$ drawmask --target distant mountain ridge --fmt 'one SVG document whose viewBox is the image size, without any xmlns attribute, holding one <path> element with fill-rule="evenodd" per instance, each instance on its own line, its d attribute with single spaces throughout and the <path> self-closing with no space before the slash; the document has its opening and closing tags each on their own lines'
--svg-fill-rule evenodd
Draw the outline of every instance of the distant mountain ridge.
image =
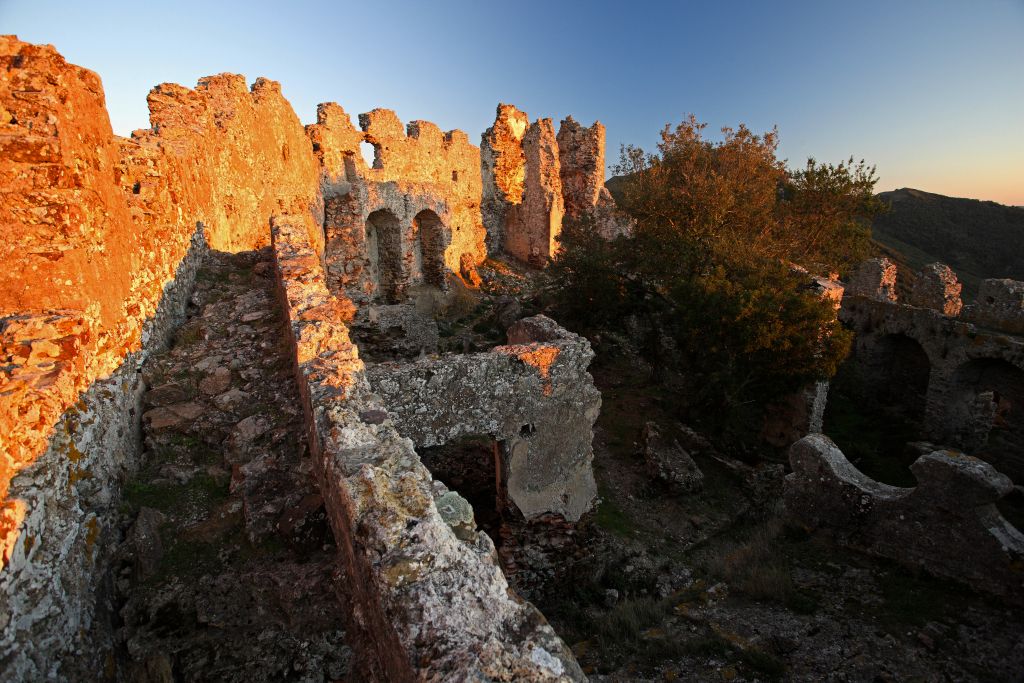
<svg viewBox="0 0 1024 683">
<path fill-rule="evenodd" d="M 876 195 L 892 207 L 889 211 L 877 217 L 873 225 L 873 237 L 883 250 L 903 265 L 915 270 L 932 261 L 942 261 L 955 269 L 969 296 L 975 293 L 980 280 L 988 278 L 1008 278 L 1024 280 L 1024 208 L 1002 205 L 994 202 L 950 197 L 909 188 L 902 188 Z"/>
</svg>

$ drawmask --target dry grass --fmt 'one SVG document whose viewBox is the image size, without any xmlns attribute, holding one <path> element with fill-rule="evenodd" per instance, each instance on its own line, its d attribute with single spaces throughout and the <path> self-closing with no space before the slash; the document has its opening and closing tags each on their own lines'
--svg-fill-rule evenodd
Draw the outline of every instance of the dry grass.
<svg viewBox="0 0 1024 683">
<path fill-rule="evenodd" d="M 726 544 L 718 554 L 706 560 L 705 571 L 726 581 L 731 588 L 753 599 L 788 603 L 794 598 L 795 590 L 788 562 L 781 552 L 780 547 L 783 524 L 778 518 L 772 518 L 757 527 L 743 540 Z"/>
</svg>

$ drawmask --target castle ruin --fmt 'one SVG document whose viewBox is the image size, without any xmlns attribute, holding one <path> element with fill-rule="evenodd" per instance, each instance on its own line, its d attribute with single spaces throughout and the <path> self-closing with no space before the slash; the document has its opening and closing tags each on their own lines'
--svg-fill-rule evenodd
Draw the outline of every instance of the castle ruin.
<svg viewBox="0 0 1024 683">
<path fill-rule="evenodd" d="M 599 123 L 585 130 L 569 118 L 556 138 L 549 119 L 530 124 L 519 110 L 503 105 L 480 150 L 462 133 L 417 120 L 404 127 L 393 112 L 380 109 L 359 116 L 359 129 L 336 103 L 320 105 L 315 123 L 304 127 L 274 81 L 224 74 L 201 79 L 194 89 L 163 83 L 148 94 L 151 127 L 124 139 L 112 133 L 99 76 L 65 61 L 53 48 L 0 37 L 0 126 L 4 273 L 0 277 L 3 367 L 0 388 L 0 667 L 7 680 L 59 677 L 110 666 L 112 655 L 97 632 L 116 550 L 125 539 L 117 514 L 126 479 L 143 464 L 143 432 L 148 448 L 183 421 L 202 418 L 203 405 L 238 406 L 259 390 L 238 357 L 230 367 L 215 367 L 217 356 L 196 366 L 197 398 L 189 399 L 190 378 L 162 381 L 150 367 L 187 315 L 221 284 L 196 278 L 211 257 L 274 277 L 278 304 L 241 286 L 248 270 L 230 276 L 238 321 L 223 329 L 228 340 L 279 314 L 285 318 L 298 402 L 319 494 L 303 494 L 312 507 L 321 496 L 338 549 L 337 569 L 345 578 L 346 641 L 366 674 L 389 680 L 582 680 L 572 654 L 537 611 L 510 590 L 490 539 L 476 528 L 463 498 L 432 478 L 414 450 L 472 432 L 493 438 L 500 451 L 496 462 L 478 463 L 504 482 L 498 494 L 517 515 L 557 514 L 573 521 L 592 506 L 596 491 L 590 467 L 592 428 L 601 400 L 586 369 L 593 355 L 587 342 L 543 317 L 523 319 L 509 331 L 508 344 L 474 354 L 436 355 L 436 325 L 422 311 L 423 301 L 442 301 L 449 289 L 479 286 L 478 269 L 489 255 L 500 251 L 539 266 L 554 254 L 563 216 L 591 215 L 603 236 L 629 231 L 604 188 L 604 129 Z M 231 490 L 239 492 L 249 535 L 302 522 L 275 516 L 275 500 L 260 492 L 274 462 L 265 458 L 233 465 Z M 403 320 L 421 357 L 367 365 L 349 332 L 354 323 L 389 325 Z M 227 448 L 265 438 L 274 416 L 251 415 L 228 428 Z M 151 543 L 142 514 L 129 532 L 128 542 Z M 359 153 L 366 142 L 375 150 L 372 166 Z M 425 422 L 423 404 L 441 416 Z"/>
</svg>

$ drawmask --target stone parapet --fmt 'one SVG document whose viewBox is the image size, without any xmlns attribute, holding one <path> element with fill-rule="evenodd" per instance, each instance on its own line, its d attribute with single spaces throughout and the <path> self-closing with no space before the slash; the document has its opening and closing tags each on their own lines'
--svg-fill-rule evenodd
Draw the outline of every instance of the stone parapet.
<svg viewBox="0 0 1024 683">
<path fill-rule="evenodd" d="M 437 500 L 444 498 L 446 509 L 452 507 L 452 493 L 434 483 L 408 440 L 398 434 L 383 402 L 372 393 L 355 345 L 350 340 L 342 311 L 348 306 L 336 304 L 308 235 L 316 226 L 308 216 L 278 216 L 271 221 L 278 277 L 294 339 L 297 376 L 310 429 L 310 447 L 320 463 L 321 486 L 358 617 L 349 638 L 363 657 L 364 674 L 371 679 L 400 681 L 423 680 L 564 681 L 585 680 L 571 653 L 534 607 L 513 595 L 497 563 L 493 542 L 482 532 L 467 534 L 461 529 L 462 541 L 438 511 Z"/>
</svg>

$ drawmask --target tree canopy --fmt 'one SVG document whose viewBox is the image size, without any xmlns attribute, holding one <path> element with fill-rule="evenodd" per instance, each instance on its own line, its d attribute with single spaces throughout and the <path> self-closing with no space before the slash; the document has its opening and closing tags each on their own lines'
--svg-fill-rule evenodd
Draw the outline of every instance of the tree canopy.
<svg viewBox="0 0 1024 683">
<path fill-rule="evenodd" d="M 833 166 L 809 159 L 805 167 L 790 171 L 777 156 L 778 136 L 775 129 L 759 136 L 744 126 L 723 129 L 720 142 L 704 139 L 705 125 L 691 116 L 673 128 L 666 125 L 656 154 L 633 147 L 623 148 L 617 172 L 626 178 L 619 196 L 620 206 L 637 221 L 633 236 L 612 241 L 598 240 L 586 221 L 565 225 L 551 271 L 560 314 L 581 326 L 596 329 L 629 323 L 637 330 L 646 330 L 647 351 L 683 373 L 693 400 L 712 412 L 779 395 L 811 380 L 830 376 L 849 350 L 850 334 L 838 324 L 833 306 L 808 291 L 808 275 L 793 267 L 796 263 L 821 274 L 844 271 L 869 253 L 871 218 L 882 206 L 874 199 L 875 169 L 852 159 Z"/>
</svg>

